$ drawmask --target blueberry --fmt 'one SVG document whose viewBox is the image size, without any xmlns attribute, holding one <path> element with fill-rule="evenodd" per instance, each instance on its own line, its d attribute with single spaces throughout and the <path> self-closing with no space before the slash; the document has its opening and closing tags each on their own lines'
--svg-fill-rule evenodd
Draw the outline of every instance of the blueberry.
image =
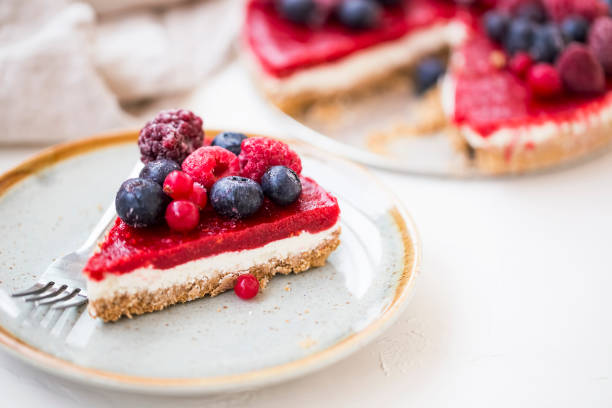
<svg viewBox="0 0 612 408">
<path fill-rule="evenodd" d="M 122 184 L 116 196 L 115 203 L 117 213 L 122 220 L 127 224 L 134 227 L 146 227 L 155 225 L 159 223 L 163 220 L 166 207 L 170 201 L 169 197 L 164 194 L 161 186 L 151 179 L 133 178 L 126 181 Z"/>
<path fill-rule="evenodd" d="M 520 51 L 528 51 L 531 46 L 532 46 L 534 33 L 534 23 L 526 19 L 522 19 L 513 19 L 510 24 L 508 30 L 505 40 L 505 47 L 508 53 L 512 55 Z"/>
<path fill-rule="evenodd" d="M 236 155 L 240 155 L 242 141 L 247 138 L 244 134 L 240 133 L 232 132 L 224 132 L 217 135 L 213 140 L 211 146 L 218 146 L 226 149 L 230 151 Z"/>
<path fill-rule="evenodd" d="M 356 30 L 370 29 L 378 25 L 380 21 L 381 13 L 380 6 L 372 0 L 345 0 L 340 3 L 337 13 L 340 22 L 347 27 Z"/>
<path fill-rule="evenodd" d="M 436 84 L 438 80 L 444 73 L 446 69 L 444 62 L 440 59 L 435 57 L 429 57 L 419 62 L 415 70 L 415 79 L 417 91 L 419 93 L 423 93 Z"/>
<path fill-rule="evenodd" d="M 521 4 L 516 11 L 515 15 L 520 18 L 524 18 L 537 23 L 542 23 L 546 21 L 548 16 L 546 11 L 542 4 L 538 1 L 534 1 Z"/>
<path fill-rule="evenodd" d="M 529 53 L 533 60 L 539 62 L 547 62 L 551 63 L 555 61 L 557 57 L 563 49 L 564 45 L 563 37 L 559 28 L 555 25 L 548 25 L 538 26 L 534 31 L 533 42 L 529 50 Z"/>
<path fill-rule="evenodd" d="M 299 24 L 310 24 L 316 21 L 320 12 L 319 10 L 318 3 L 314 0 L 277 0 L 277 7 L 281 15 L 293 22 Z"/>
<path fill-rule="evenodd" d="M 503 42 L 505 36 L 510 22 L 510 18 L 505 14 L 493 10 L 486 13 L 483 18 L 484 26 L 488 36 L 493 40 L 497 42 Z"/>
<path fill-rule="evenodd" d="M 612 0 L 604 0 L 604 1 L 608 6 L 609 11 L 609 15 L 612 16 Z"/>
<path fill-rule="evenodd" d="M 224 216 L 232 218 L 245 218 L 257 212 L 262 205 L 264 195 L 261 187 L 258 183 L 251 179 L 235 176 L 230 176 L 218 180 L 211 188 L 209 197 L 212 205 L 216 212 Z"/>
<path fill-rule="evenodd" d="M 296 201 L 300 195 L 302 190 L 302 186 L 298 175 L 292 170 L 284 166 L 273 166 L 266 171 L 262 177 L 261 182 L 262 189 L 265 195 L 271 199 L 275 203 L 282 206 L 288 205 Z"/>
<path fill-rule="evenodd" d="M 584 18 L 580 16 L 572 16 L 564 20 L 561 25 L 561 30 L 563 35 L 565 39 L 568 43 L 572 41 L 586 43 L 589 30 L 589 21 Z"/>
<path fill-rule="evenodd" d="M 161 159 L 153 161 L 146 164 L 139 174 L 140 178 L 153 180 L 160 185 L 162 185 L 167 175 L 173 171 L 177 170 L 181 171 L 181 167 L 175 162 L 171 160 L 167 159 Z"/>
<path fill-rule="evenodd" d="M 402 0 L 377 0 L 380 4 L 386 7 L 391 7 L 396 6 L 402 3 Z"/>
</svg>

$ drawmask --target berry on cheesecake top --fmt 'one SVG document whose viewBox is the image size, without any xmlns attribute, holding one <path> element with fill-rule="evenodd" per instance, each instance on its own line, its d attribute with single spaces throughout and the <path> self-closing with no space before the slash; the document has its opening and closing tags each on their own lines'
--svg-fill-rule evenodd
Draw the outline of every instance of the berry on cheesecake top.
<svg viewBox="0 0 612 408">
<path fill-rule="evenodd" d="M 609 15 L 609 6 L 602 0 L 500 0 L 495 7 L 486 12 L 459 53 L 461 57 L 453 60 L 453 72 L 455 80 L 455 121 L 459 124 L 467 124 L 486 138 L 501 127 L 553 121 L 575 120 L 590 112 L 595 112 L 609 102 L 607 95 L 612 86 L 611 78 L 606 78 L 606 68 L 612 60 L 612 19 Z"/>
</svg>

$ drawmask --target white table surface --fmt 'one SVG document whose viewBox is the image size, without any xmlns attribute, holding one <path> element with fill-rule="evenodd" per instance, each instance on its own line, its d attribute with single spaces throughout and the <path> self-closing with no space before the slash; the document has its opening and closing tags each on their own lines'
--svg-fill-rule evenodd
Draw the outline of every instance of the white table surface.
<svg viewBox="0 0 612 408">
<path fill-rule="evenodd" d="M 375 172 L 397 193 L 416 220 L 424 243 L 424 263 L 414 299 L 395 325 L 370 345 L 335 365 L 292 382 L 245 393 L 193 398 L 168 398 L 119 393 L 79 385 L 47 375 L 0 351 L 0 406 L 21 407 L 106 407 L 110 406 L 153 407 L 282 407 L 293 406 L 338 407 L 342 406 L 429 407 L 467 406 L 474 407 L 612 407 L 612 153 L 582 165 L 551 173 L 514 179 L 466 181 L 414 177 Z M 218 89 L 213 83 L 183 103 L 203 115 L 208 126 L 274 132 L 275 126 L 256 104 L 239 89 Z M 40 148 L 0 149 L 0 171 L 4 171 Z"/>
</svg>

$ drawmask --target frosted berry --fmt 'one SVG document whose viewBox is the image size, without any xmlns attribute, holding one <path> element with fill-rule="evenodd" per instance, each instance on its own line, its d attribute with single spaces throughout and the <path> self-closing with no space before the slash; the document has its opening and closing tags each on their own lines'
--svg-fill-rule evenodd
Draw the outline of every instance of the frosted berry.
<svg viewBox="0 0 612 408">
<path fill-rule="evenodd" d="M 562 81 L 566 89 L 572 92 L 588 94 L 599 94 L 604 92 L 606 86 L 604 70 L 602 66 L 596 58 L 592 51 L 582 44 L 571 43 L 562 54 L 557 63 L 557 68 L 561 76 Z"/>
<path fill-rule="evenodd" d="M 190 201 L 184 200 L 177 200 L 171 202 L 167 207 L 165 213 L 165 218 L 168 225 L 173 231 L 186 232 L 193 230 L 199 223 L 199 211 L 196 205 Z"/>
<path fill-rule="evenodd" d="M 338 18 L 343 25 L 354 30 L 361 30 L 373 28 L 380 23 L 381 13 L 381 8 L 374 0 L 343 0 L 338 7 L 337 14 L 338 14 Z"/>
<path fill-rule="evenodd" d="M 210 189 L 215 182 L 224 177 L 240 174 L 240 163 L 237 156 L 228 150 L 218 146 L 206 146 L 198 149 L 186 158 L 182 165 L 183 171 L 191 176 L 193 180 L 203 185 L 206 189 Z"/>
<path fill-rule="evenodd" d="M 150 179 L 154 181 L 162 186 L 167 175 L 173 171 L 182 169 L 176 162 L 166 159 L 160 159 L 147 163 L 141 171 L 139 175 L 140 178 Z"/>
<path fill-rule="evenodd" d="M 262 189 L 265 195 L 275 203 L 283 206 L 288 205 L 296 201 L 302 192 L 302 186 L 298 175 L 292 170 L 284 166 L 273 166 L 266 171 L 262 177 L 261 182 Z"/>
<path fill-rule="evenodd" d="M 538 97 L 547 98 L 560 94 L 563 88 L 561 78 L 557 70 L 552 65 L 544 63 L 540 63 L 533 66 L 529 71 L 527 78 L 527 82 L 531 91 Z"/>
<path fill-rule="evenodd" d="M 231 132 L 224 132 L 217 135 L 213 140 L 211 146 L 218 146 L 226 149 L 230 151 L 236 155 L 240 155 L 242 141 L 247 138 L 243 133 Z"/>
<path fill-rule="evenodd" d="M 248 138 L 242 142 L 241 152 L 238 157 L 240 162 L 241 176 L 249 178 L 259 182 L 267 169 L 273 166 L 280 165 L 285 166 L 295 171 L 297 175 L 301 174 L 302 166 L 299 156 L 286 144 L 278 140 L 262 137 Z"/>
<path fill-rule="evenodd" d="M 316 23 L 321 13 L 318 3 L 314 0 L 277 0 L 277 8 L 280 14 L 286 19 L 295 23 L 307 25 Z"/>
<path fill-rule="evenodd" d="M 567 18 L 562 22 L 561 27 L 562 32 L 566 42 L 582 42 L 582 43 L 586 42 L 589 31 L 589 22 L 586 18 L 579 16 L 572 16 Z"/>
<path fill-rule="evenodd" d="M 216 212 L 225 217 L 238 219 L 247 217 L 257 212 L 263 204 L 264 195 L 261 186 L 253 180 L 242 177 L 233 176 L 222 178 L 213 185 L 210 191 L 210 201 L 212 206 Z"/>
<path fill-rule="evenodd" d="M 588 42 L 589 47 L 603 67 L 605 72 L 609 75 L 612 75 L 612 18 L 608 17 L 599 17 L 593 24 L 589 33 Z"/>
<path fill-rule="evenodd" d="M 260 286 L 259 287 L 259 282 L 255 276 L 251 274 L 241 274 L 237 279 L 234 288 L 236 295 L 240 298 L 246 300 L 250 299 L 254 297 L 258 294 Z"/>
<path fill-rule="evenodd" d="M 186 199 L 191 195 L 192 189 L 194 183 L 192 178 L 187 174 L 181 171 L 173 171 L 166 177 L 164 181 L 163 188 L 164 192 L 175 200 Z"/>
<path fill-rule="evenodd" d="M 193 185 L 192 190 L 189 197 L 189 201 L 193 202 L 197 207 L 201 210 L 205 208 L 208 200 L 207 194 L 207 190 L 200 184 L 196 182 Z"/>
<path fill-rule="evenodd" d="M 499 43 L 503 42 L 510 22 L 509 16 L 496 10 L 491 10 L 485 14 L 483 18 L 483 22 L 487 35 L 493 40 Z"/>
<path fill-rule="evenodd" d="M 152 180 L 139 178 L 133 178 L 125 181 L 121 186 L 116 196 L 115 203 L 116 211 L 121 220 L 128 225 L 135 227 L 147 227 L 155 225 L 162 221 L 165 208 L 169 200 L 167 196 L 163 193 L 161 186 Z"/>
</svg>

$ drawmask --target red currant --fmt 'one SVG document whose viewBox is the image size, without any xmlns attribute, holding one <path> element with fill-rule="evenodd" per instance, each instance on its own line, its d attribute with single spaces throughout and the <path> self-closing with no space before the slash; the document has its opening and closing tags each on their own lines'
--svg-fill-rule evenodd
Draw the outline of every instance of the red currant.
<svg viewBox="0 0 612 408">
<path fill-rule="evenodd" d="M 165 218 L 168 225 L 172 230 L 183 232 L 187 232 L 192 230 L 199 224 L 199 211 L 196 205 L 190 201 L 182 200 L 178 200 L 170 203 L 166 209 Z"/>
<path fill-rule="evenodd" d="M 200 183 L 194 182 L 192 190 L 189 199 L 192 202 L 201 210 L 205 208 L 207 203 L 207 191 Z"/>
<path fill-rule="evenodd" d="M 237 296 L 245 300 L 250 299 L 257 295 L 259 291 L 259 282 L 255 276 L 251 274 L 241 274 L 237 279 L 234 288 L 234 290 Z"/>
<path fill-rule="evenodd" d="M 193 179 L 187 174 L 181 171 L 175 170 L 168 174 L 165 179 L 163 185 L 163 189 L 165 193 L 171 197 L 176 200 L 187 199 L 190 195 L 192 190 L 193 184 Z"/>
<path fill-rule="evenodd" d="M 528 73 L 527 81 L 530 88 L 534 95 L 545 98 L 551 97 L 559 94 L 562 92 L 563 84 L 559 73 L 552 65 L 544 63 L 539 63 L 531 68 Z"/>
<path fill-rule="evenodd" d="M 529 69 L 533 64 L 533 60 L 529 54 L 525 52 L 519 52 L 510 60 L 509 67 L 512 72 L 523 79 L 526 75 Z"/>
</svg>

